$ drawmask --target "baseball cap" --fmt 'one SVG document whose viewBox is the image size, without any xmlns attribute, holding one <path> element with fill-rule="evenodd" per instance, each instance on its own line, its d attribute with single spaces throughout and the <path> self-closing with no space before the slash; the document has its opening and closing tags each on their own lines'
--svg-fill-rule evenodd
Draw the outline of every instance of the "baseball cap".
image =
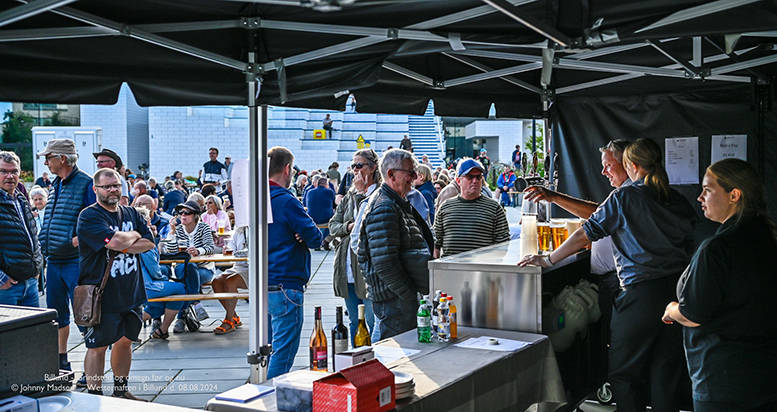
<svg viewBox="0 0 777 412">
<path fill-rule="evenodd" d="M 94 158 L 96 159 L 100 156 L 102 155 L 107 156 L 113 159 L 116 163 L 115 168 L 117 169 L 121 168 L 123 164 L 119 155 L 115 152 L 109 149 L 103 149 L 99 152 L 95 153 L 93 153 Z"/>
<path fill-rule="evenodd" d="M 478 169 L 483 173 L 485 173 L 485 170 L 481 164 L 476 160 L 472 159 L 468 159 L 459 163 L 457 172 L 457 176 L 462 176 L 467 174 L 474 169 Z"/>
<path fill-rule="evenodd" d="M 231 155 L 228 154 L 223 157 L 226 159 L 231 159 Z"/>
<path fill-rule="evenodd" d="M 52 153 L 58 154 L 69 155 L 76 155 L 77 153 L 75 146 L 75 142 L 70 139 L 62 138 L 64 139 L 53 139 L 48 141 L 45 149 L 37 154 L 37 156 L 45 156 Z"/>
</svg>

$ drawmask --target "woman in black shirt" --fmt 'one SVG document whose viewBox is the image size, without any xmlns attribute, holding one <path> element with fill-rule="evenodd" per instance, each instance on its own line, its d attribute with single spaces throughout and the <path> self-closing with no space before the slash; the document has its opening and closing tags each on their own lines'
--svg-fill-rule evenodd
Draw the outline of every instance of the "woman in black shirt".
<svg viewBox="0 0 777 412">
<path fill-rule="evenodd" d="M 694 411 L 777 411 L 777 380 L 773 377 L 777 368 L 777 323 L 773 321 L 777 306 L 774 294 L 777 289 L 777 230 L 767 215 L 763 186 L 755 169 L 746 162 L 738 159 L 725 159 L 710 166 L 705 174 L 699 199 L 706 218 L 722 224 L 715 235 L 702 243 L 677 285 L 678 301 L 669 303 L 662 320 L 666 323 L 678 322 L 683 325 L 686 356 L 693 385 Z"/>
</svg>

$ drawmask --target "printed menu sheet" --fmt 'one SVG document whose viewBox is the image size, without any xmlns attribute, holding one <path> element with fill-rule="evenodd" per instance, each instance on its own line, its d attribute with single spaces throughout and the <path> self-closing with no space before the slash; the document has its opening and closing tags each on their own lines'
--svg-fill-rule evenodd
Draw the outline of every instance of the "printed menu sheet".
<svg viewBox="0 0 777 412">
<path fill-rule="evenodd" d="M 249 175 L 250 163 L 250 159 L 235 159 L 232 174 L 232 187 L 233 191 L 235 218 L 235 227 L 249 226 L 250 210 L 250 180 Z M 258 208 L 263 198 L 267 199 L 267 224 L 272 224 L 272 213 L 269 192 L 258 196 L 256 206 Z M 258 176 L 258 179 L 266 178 L 266 176 Z M 268 162 L 268 170 L 269 168 L 269 160 Z"/>
<path fill-rule="evenodd" d="M 711 138 L 711 163 L 728 158 L 735 158 L 747 161 L 747 135 L 713 135 Z"/>
<path fill-rule="evenodd" d="M 699 179 L 698 137 L 676 137 L 665 139 L 665 159 L 666 169 L 669 179 L 669 183 L 674 185 L 691 184 L 699 184 Z"/>
</svg>

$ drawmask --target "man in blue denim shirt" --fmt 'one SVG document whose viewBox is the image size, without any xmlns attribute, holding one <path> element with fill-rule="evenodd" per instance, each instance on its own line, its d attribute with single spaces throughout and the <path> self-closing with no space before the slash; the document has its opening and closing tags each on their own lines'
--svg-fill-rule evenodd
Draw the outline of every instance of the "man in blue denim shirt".
<svg viewBox="0 0 777 412">
<path fill-rule="evenodd" d="M 304 318 L 303 306 L 305 289 L 311 273 L 311 263 L 310 248 L 319 248 L 323 240 L 323 235 L 297 198 L 288 188 L 292 180 L 293 155 L 288 149 L 281 147 L 273 147 L 267 152 L 270 159 L 269 172 L 270 193 L 273 221 L 268 227 L 268 309 L 270 320 L 269 334 L 274 352 L 270 358 L 267 378 L 270 379 L 288 372 L 292 366 L 299 346 L 301 331 Z"/>
</svg>

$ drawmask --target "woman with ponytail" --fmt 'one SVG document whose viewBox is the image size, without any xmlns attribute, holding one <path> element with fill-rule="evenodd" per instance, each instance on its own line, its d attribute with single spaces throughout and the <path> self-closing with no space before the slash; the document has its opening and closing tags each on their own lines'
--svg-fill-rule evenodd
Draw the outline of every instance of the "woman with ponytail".
<svg viewBox="0 0 777 412">
<path fill-rule="evenodd" d="M 677 325 L 665 325 L 655 319 L 663 313 L 667 304 L 675 299 L 675 287 L 682 272 L 690 261 L 693 245 L 692 235 L 696 221 L 696 214 L 688 201 L 679 193 L 669 187 L 667 175 L 662 165 L 661 148 L 654 141 L 642 138 L 628 145 L 623 153 L 623 165 L 633 183 L 616 188 L 583 225 L 565 242 L 548 256 L 527 256 L 518 264 L 522 266 L 530 264 L 546 267 L 567 257 L 593 241 L 612 235 L 614 257 L 621 288 L 613 297 L 613 311 L 610 323 L 611 337 L 609 352 L 609 380 L 618 411 L 645 411 L 648 402 L 655 411 L 679 411 L 689 400 L 690 384 L 684 362 L 682 342 L 682 329 Z"/>
<path fill-rule="evenodd" d="M 677 285 L 677 300 L 668 304 L 662 320 L 666 323 L 677 322 L 683 326 L 686 357 L 693 386 L 694 411 L 777 411 L 777 381 L 772 377 L 777 368 L 777 323 L 773 320 L 777 305 L 773 295 L 777 287 L 777 244 L 774 225 L 767 215 L 763 184 L 755 169 L 746 162 L 738 159 L 726 159 L 715 163 L 708 168 L 703 179 L 702 192 L 698 199 L 707 218 L 722 224 L 716 234 L 702 243 Z"/>
</svg>

